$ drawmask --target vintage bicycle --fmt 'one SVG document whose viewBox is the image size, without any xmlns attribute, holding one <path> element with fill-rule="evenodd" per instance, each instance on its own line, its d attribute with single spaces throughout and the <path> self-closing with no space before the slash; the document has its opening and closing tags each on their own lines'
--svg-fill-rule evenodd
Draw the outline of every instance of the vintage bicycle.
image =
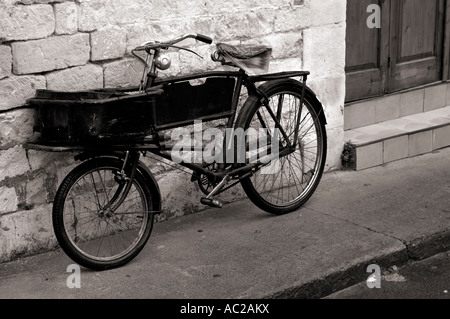
<svg viewBox="0 0 450 319">
<path fill-rule="evenodd" d="M 56 152 L 76 152 L 75 159 L 80 162 L 61 182 L 53 202 L 52 218 L 54 231 L 59 244 L 66 254 L 81 266 L 97 270 L 104 270 L 124 265 L 138 255 L 148 240 L 153 227 L 154 216 L 162 212 L 162 199 L 158 185 L 152 173 L 142 160 L 142 156 L 151 156 L 174 162 L 192 172 L 191 181 L 197 183 L 204 195 L 200 203 L 214 207 L 223 207 L 219 194 L 240 183 L 248 198 L 258 207 L 267 212 L 279 215 L 297 210 L 312 196 L 320 181 L 324 168 L 327 150 L 326 121 L 323 108 L 313 91 L 306 84 L 308 71 L 297 71 L 266 73 L 271 53 L 271 47 L 259 45 L 233 45 L 218 43 L 210 58 L 232 70 L 208 71 L 178 76 L 159 77 L 158 71 L 168 69 L 171 63 L 170 56 L 163 53 L 168 50 L 197 52 L 177 44 L 187 39 L 193 39 L 210 45 L 213 39 L 201 34 L 186 34 L 168 41 L 149 41 L 135 48 L 133 52 L 145 65 L 139 87 L 97 89 L 74 92 L 37 90 L 36 95 L 27 102 L 38 109 L 41 138 L 38 142 L 27 144 L 28 148 Z M 203 158 L 201 162 L 184 161 L 174 153 L 174 145 L 168 141 L 166 132 L 182 127 L 190 127 L 198 122 L 214 124 L 216 120 L 225 123 L 221 128 L 233 133 L 226 136 L 214 152 L 214 162 Z M 275 168 L 268 172 L 263 171 L 275 163 Z M 204 145 L 196 149 L 201 152 L 206 150 Z M 254 69 L 263 70 L 258 73 L 252 73 Z M 266 132 L 261 139 L 260 131 Z"/>
</svg>

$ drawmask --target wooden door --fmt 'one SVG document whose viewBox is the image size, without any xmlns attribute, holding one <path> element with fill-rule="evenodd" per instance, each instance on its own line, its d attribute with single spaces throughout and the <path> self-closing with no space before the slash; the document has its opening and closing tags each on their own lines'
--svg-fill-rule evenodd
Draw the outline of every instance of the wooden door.
<svg viewBox="0 0 450 319">
<path fill-rule="evenodd" d="M 393 0 L 391 4 L 391 16 L 390 23 L 391 29 L 388 92 L 392 92 L 437 81 L 442 79 L 442 72 L 444 28 L 444 0 Z"/>
<path fill-rule="evenodd" d="M 445 23 L 444 18 L 445 0 L 347 0 L 346 70 L 346 101 L 348 102 L 381 95 L 392 92 L 442 80 L 444 31 Z M 367 11 L 368 5 L 377 4 L 381 9 L 381 28 L 369 28 L 366 21 L 370 15 Z"/>
</svg>

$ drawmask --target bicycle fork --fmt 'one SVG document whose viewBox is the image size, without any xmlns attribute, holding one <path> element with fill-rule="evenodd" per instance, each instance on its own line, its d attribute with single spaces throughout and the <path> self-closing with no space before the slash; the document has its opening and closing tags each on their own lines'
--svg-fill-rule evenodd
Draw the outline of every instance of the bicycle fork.
<svg viewBox="0 0 450 319">
<path fill-rule="evenodd" d="M 101 216 L 108 218 L 112 217 L 113 215 L 134 214 L 140 213 L 145 214 L 156 214 L 161 212 L 159 211 L 149 211 L 129 212 L 131 211 L 117 213 L 116 210 L 122 205 L 129 194 L 135 178 L 140 156 L 140 152 L 134 152 L 126 151 L 125 156 L 121 170 L 116 173 L 114 178 L 118 186 L 113 195 L 108 201 L 101 209 L 99 213 Z"/>
</svg>

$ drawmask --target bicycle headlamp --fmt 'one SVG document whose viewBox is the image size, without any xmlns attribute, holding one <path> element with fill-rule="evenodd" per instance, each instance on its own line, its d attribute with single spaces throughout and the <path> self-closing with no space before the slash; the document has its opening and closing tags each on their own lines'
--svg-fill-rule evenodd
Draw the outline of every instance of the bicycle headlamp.
<svg viewBox="0 0 450 319">
<path fill-rule="evenodd" d="M 165 54 L 161 54 L 156 58 L 155 63 L 156 67 L 161 70 L 165 70 L 169 68 L 171 65 L 171 60 L 169 56 Z"/>
</svg>

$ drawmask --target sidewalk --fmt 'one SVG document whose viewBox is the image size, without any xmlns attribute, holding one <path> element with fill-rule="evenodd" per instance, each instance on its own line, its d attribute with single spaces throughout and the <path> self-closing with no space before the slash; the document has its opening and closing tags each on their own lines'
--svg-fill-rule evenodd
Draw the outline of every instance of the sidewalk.
<svg viewBox="0 0 450 319">
<path fill-rule="evenodd" d="M 400 266 L 410 260 L 424 258 L 450 249 L 450 147 L 436 152 L 363 171 L 338 171 L 325 174 L 317 191 L 306 205 L 298 211 L 284 216 L 273 216 L 260 210 L 247 200 L 227 205 L 221 209 L 212 209 L 196 214 L 156 224 L 149 241 L 141 254 L 128 264 L 120 268 L 102 272 L 97 272 L 81 268 L 81 289 L 67 288 L 68 266 L 73 263 L 61 250 L 26 258 L 0 265 L 0 298 L 158 298 L 175 299 L 296 298 L 319 298 L 368 278 L 367 267 L 377 263 L 383 271 L 395 265 Z"/>
</svg>

